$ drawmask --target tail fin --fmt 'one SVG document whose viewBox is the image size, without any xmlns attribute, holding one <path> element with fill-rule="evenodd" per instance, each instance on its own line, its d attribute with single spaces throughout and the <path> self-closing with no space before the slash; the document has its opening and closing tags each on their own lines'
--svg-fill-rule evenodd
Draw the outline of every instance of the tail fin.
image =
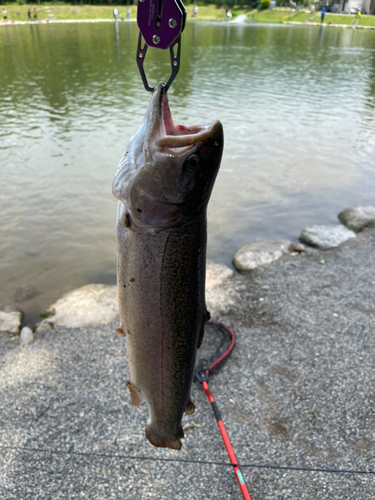
<svg viewBox="0 0 375 500">
<path fill-rule="evenodd" d="M 147 425 L 145 433 L 147 438 L 153 446 L 157 447 L 166 448 L 177 450 L 181 450 L 182 444 L 180 438 L 184 438 L 184 434 L 182 428 L 179 434 L 180 437 L 174 439 L 170 439 L 166 437 L 161 438 L 153 429 L 151 425 Z"/>
</svg>

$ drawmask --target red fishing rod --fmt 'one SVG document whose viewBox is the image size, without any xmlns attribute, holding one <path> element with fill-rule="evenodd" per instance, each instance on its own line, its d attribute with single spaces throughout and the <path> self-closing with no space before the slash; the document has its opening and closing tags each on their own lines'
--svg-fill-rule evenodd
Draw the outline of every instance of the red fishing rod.
<svg viewBox="0 0 375 500">
<path fill-rule="evenodd" d="M 196 380 L 200 382 L 211 404 L 214 413 L 235 474 L 243 496 L 244 500 L 252 500 L 246 485 L 222 419 L 217 405 L 213 396 L 209 389 L 208 384 L 209 375 L 227 360 L 235 345 L 235 340 L 233 332 L 228 328 L 221 324 L 210 322 L 206 324 L 204 345 L 201 347 L 196 367 L 195 376 Z M 216 347 L 214 354 L 212 347 Z"/>
</svg>

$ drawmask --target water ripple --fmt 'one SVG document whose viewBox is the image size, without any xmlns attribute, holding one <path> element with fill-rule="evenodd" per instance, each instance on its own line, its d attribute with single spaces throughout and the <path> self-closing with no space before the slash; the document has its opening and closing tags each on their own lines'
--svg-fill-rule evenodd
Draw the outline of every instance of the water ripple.
<svg viewBox="0 0 375 500">
<path fill-rule="evenodd" d="M 189 24 L 184 32 L 183 55 L 180 73 L 168 94 L 176 123 L 203 123 L 219 117 L 225 128 L 225 145 L 223 161 L 209 208 L 209 256 L 229 263 L 233 252 L 243 243 L 269 237 L 295 238 L 304 225 L 332 221 L 338 211 L 351 204 L 373 203 L 375 136 L 375 34 L 364 30 L 354 38 L 352 30 L 326 30 L 321 40 L 315 27 L 258 26 L 237 27 L 214 24 Z M 134 60 L 137 33 L 124 25 L 119 26 L 119 43 L 111 24 L 98 26 L 54 26 L 54 39 L 49 38 L 48 26 L 39 26 L 39 39 L 33 39 L 25 26 L 13 26 L 4 42 L 5 30 L 0 30 L 0 45 L 8 48 L 0 53 L 0 158 L 2 169 L 0 252 L 3 303 L 12 303 L 15 288 L 27 282 L 38 286 L 39 295 L 25 306 L 26 312 L 41 310 L 66 289 L 86 283 L 94 270 L 114 265 L 114 230 L 116 203 L 111 194 L 112 177 L 128 139 L 139 126 L 151 96 L 143 89 Z M 168 53 L 151 51 L 146 63 L 149 82 L 156 82 L 170 73 Z M 39 255 L 25 259 L 25 248 Z"/>
</svg>

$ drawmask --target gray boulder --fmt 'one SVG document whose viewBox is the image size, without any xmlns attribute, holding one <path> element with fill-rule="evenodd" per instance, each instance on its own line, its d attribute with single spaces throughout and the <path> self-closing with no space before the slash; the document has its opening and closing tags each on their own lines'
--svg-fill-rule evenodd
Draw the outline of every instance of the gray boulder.
<svg viewBox="0 0 375 500">
<path fill-rule="evenodd" d="M 364 227 L 370 226 L 375 224 L 375 206 L 360 207 L 362 206 L 353 206 L 344 210 L 337 215 L 339 219 L 345 226 L 354 231 L 357 232 L 361 231 Z"/>
<path fill-rule="evenodd" d="M 6 332 L 15 335 L 19 334 L 22 321 L 24 314 L 21 310 L 11 306 L 4 306 L 0 308 L 0 332 Z"/>
<path fill-rule="evenodd" d="M 31 344 L 34 340 L 34 336 L 32 331 L 30 328 L 26 326 L 27 327 L 23 327 L 20 334 L 20 344 L 21 346 L 25 346 Z"/>
<path fill-rule="evenodd" d="M 56 326 L 64 326 L 69 328 L 82 327 L 92 325 L 109 324 L 118 314 L 118 308 L 117 285 L 111 286 L 100 284 L 90 284 L 74 290 L 66 294 L 45 310 L 41 315 L 48 318 L 40 323 L 37 328 L 38 332 L 44 330 L 49 327 L 44 323 L 51 323 Z"/>
<path fill-rule="evenodd" d="M 234 271 L 227 266 L 223 264 L 219 264 L 208 260 L 206 263 L 206 290 L 210 289 L 233 277 Z"/>
<path fill-rule="evenodd" d="M 312 246 L 322 249 L 327 249 L 336 247 L 347 240 L 356 236 L 354 232 L 339 224 L 330 226 L 320 225 L 315 225 L 310 227 L 306 227 L 302 232 L 299 238 L 302 241 Z"/>
<path fill-rule="evenodd" d="M 233 257 L 233 263 L 237 270 L 241 272 L 245 272 L 250 271 L 260 266 L 272 263 L 278 259 L 283 255 L 293 251 L 293 244 L 287 240 L 272 240 L 270 241 L 262 241 L 245 245 L 240 248 Z"/>
</svg>

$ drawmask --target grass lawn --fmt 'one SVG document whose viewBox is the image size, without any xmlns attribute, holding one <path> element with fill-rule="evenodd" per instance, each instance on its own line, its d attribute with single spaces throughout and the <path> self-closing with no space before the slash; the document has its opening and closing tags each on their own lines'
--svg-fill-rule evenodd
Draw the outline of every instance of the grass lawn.
<svg viewBox="0 0 375 500">
<path fill-rule="evenodd" d="M 28 8 L 37 9 L 39 19 L 43 19 L 47 17 L 58 20 L 83 19 L 113 19 L 113 6 L 72 5 L 51 3 L 44 2 L 39 7 L 35 4 L 29 5 L 7 4 L 5 7 L 8 14 L 8 20 L 23 21 L 27 21 L 27 12 Z M 320 12 L 310 13 L 303 12 L 294 13 L 289 10 L 266 10 L 260 11 L 242 7 L 234 7 L 231 11 L 234 18 L 241 14 L 246 14 L 250 20 L 254 20 L 264 23 L 281 23 L 291 21 L 306 22 L 320 22 Z M 216 20 L 224 20 L 224 14 L 219 7 L 212 5 L 199 6 L 198 16 L 193 17 L 193 4 L 186 5 L 187 15 L 187 20 L 199 20 L 203 21 Z M 354 15 L 332 14 L 326 13 L 324 24 L 330 23 L 334 24 L 351 25 L 355 19 Z M 375 26 L 375 16 L 361 16 L 359 23 L 360 26 Z M 117 6 L 119 13 L 126 17 L 127 5 Z M 132 19 L 136 19 L 136 6 L 130 6 Z M 0 11 L 4 6 L 0 4 Z"/>
<path fill-rule="evenodd" d="M 320 23 L 321 14 L 318 12 L 307 13 L 302 11 L 297 13 L 281 10 L 266 10 L 262 11 L 253 11 L 248 16 L 250 20 L 255 13 L 255 20 L 259 22 L 279 23 L 291 21 L 292 22 L 316 22 Z M 324 24 L 330 23 L 334 24 L 351 25 L 355 20 L 355 15 L 335 14 L 327 13 L 324 20 Z M 375 16 L 361 16 L 358 25 L 363 26 L 375 26 Z"/>
</svg>

